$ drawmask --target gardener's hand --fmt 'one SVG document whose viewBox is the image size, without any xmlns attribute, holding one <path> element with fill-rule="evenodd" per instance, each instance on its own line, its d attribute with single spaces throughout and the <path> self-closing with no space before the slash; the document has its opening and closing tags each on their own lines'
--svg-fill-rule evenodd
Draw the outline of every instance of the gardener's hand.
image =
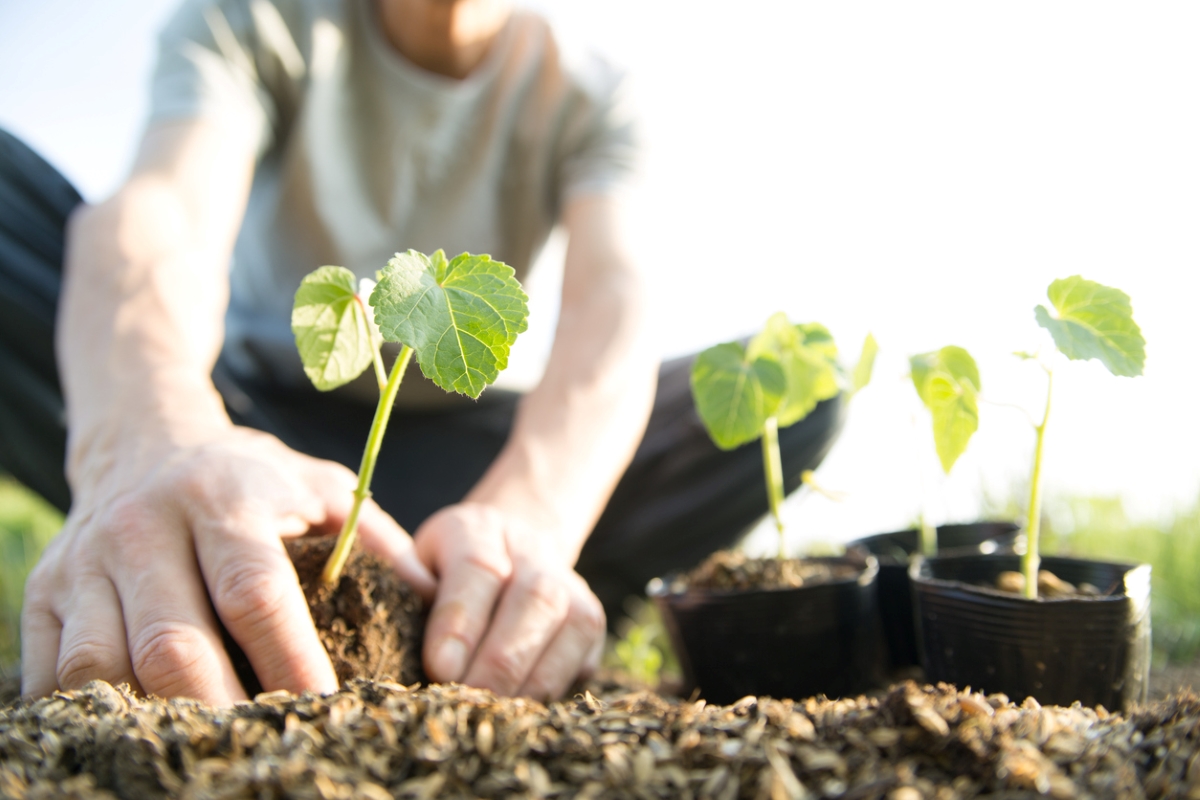
<svg viewBox="0 0 1200 800">
<path fill-rule="evenodd" d="M 104 482 L 109 491 L 78 493 L 82 498 L 28 580 L 22 621 L 24 694 L 42 696 L 56 689 L 76 689 L 94 679 L 128 683 L 149 694 L 192 697 L 220 705 L 245 698 L 222 643 L 217 617 L 246 653 L 265 689 L 335 691 L 338 683 L 318 637 L 281 537 L 302 535 L 312 529 L 335 533 L 349 510 L 355 481 L 350 469 L 291 451 L 274 437 L 232 425 L 204 442 L 170 452 L 144 476 L 119 476 L 124 461 L 116 458 Z M 409 537 L 375 503 L 367 502 L 358 521 L 363 542 L 391 562 L 406 580 L 431 597 L 433 578 L 414 555 Z"/>
<path fill-rule="evenodd" d="M 426 521 L 415 535 L 417 555 L 438 576 L 438 590 L 426 631 L 423 662 L 431 680 L 459 681 L 507 695 L 526 695 L 542 700 L 560 697 L 579 676 L 588 674 L 598 663 L 604 642 L 605 618 L 601 604 L 572 566 L 572 559 L 554 536 L 492 506 L 479 503 L 465 503 L 445 508 Z"/>
</svg>

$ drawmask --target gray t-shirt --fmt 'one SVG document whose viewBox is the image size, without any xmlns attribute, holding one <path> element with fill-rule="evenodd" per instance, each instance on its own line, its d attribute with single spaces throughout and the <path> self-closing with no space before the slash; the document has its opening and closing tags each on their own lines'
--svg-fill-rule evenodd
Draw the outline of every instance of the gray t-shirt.
<svg viewBox="0 0 1200 800">
<path fill-rule="evenodd" d="M 373 0 L 187 0 L 161 35 L 159 59 L 152 85 L 151 120 L 201 116 L 232 127 L 257 142 L 259 159 L 246 216 L 235 247 L 224 357 L 235 372 L 285 385 L 305 381 L 289 327 L 293 295 L 303 276 L 320 265 L 341 264 L 362 277 L 373 277 L 394 252 L 406 250 L 487 253 L 507 263 L 524 279 L 570 195 L 620 190 L 636 170 L 637 146 L 624 75 L 597 55 L 567 48 L 543 19 L 526 11 L 515 11 L 482 62 L 464 81 L 425 72 L 406 60 L 385 40 Z M 411 405 L 428 404 L 430 397 L 405 387 Z"/>
</svg>

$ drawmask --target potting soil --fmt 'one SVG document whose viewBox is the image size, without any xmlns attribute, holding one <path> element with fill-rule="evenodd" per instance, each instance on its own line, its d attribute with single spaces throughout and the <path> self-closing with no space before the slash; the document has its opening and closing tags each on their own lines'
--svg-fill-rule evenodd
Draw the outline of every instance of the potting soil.
<svg viewBox="0 0 1200 800">
<path fill-rule="evenodd" d="M 854 577 L 860 571 L 852 566 L 799 559 L 751 558 L 739 551 L 726 550 L 715 552 L 683 578 L 687 588 L 729 590 L 794 588 Z"/>
</svg>

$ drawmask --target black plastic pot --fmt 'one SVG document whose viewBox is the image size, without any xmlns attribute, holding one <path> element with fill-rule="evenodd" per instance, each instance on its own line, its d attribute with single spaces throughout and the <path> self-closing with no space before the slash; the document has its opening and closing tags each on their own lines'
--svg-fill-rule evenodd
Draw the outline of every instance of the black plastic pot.
<svg viewBox="0 0 1200 800">
<path fill-rule="evenodd" d="M 673 578 L 652 580 L 646 589 L 659 610 L 690 687 L 698 688 L 702 697 L 713 703 L 731 703 L 749 694 L 802 699 L 819 694 L 836 697 L 860 693 L 877 683 L 879 637 L 875 593 L 878 565 L 874 557 L 852 556 L 810 559 L 829 564 L 849 564 L 860 570 L 857 576 L 799 588 L 738 591 L 672 590 Z"/>
<path fill-rule="evenodd" d="M 883 634 L 886 645 L 889 670 L 919 665 L 910 580 L 908 570 L 911 557 L 920 551 L 920 534 L 918 530 L 911 529 L 871 536 L 848 543 L 848 549 L 858 548 L 876 557 L 880 567 L 877 595 Z M 974 523 L 946 525 L 937 528 L 939 554 L 982 554 L 1010 552 L 1021 527 L 1011 522 L 988 521 Z"/>
<path fill-rule="evenodd" d="M 910 568 L 916 608 L 919 646 L 927 678 L 990 692 L 1002 692 L 1018 703 L 1029 695 L 1046 704 L 1068 705 L 1074 702 L 1123 710 L 1146 699 L 1150 653 L 1150 565 L 1119 564 L 1060 557 L 1043 557 L 1040 567 L 1073 584 L 1087 582 L 1099 588 L 1103 596 L 1029 599 L 991 588 L 1001 571 L 1020 569 L 1020 557 L 1015 555 L 945 556 L 915 560 Z"/>
</svg>

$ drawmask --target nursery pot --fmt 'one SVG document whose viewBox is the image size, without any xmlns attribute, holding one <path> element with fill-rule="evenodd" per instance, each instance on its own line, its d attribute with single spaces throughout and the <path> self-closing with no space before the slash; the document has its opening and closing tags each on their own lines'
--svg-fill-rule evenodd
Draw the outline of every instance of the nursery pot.
<svg viewBox="0 0 1200 800">
<path fill-rule="evenodd" d="M 879 565 L 877 597 L 889 668 L 894 670 L 919 664 L 912 600 L 912 591 L 908 570 L 911 557 L 920 552 L 920 532 L 914 529 L 870 536 L 848 543 L 847 548 L 861 549 L 877 558 Z M 988 521 L 964 524 L 943 525 L 937 528 L 938 549 L 941 554 L 953 554 L 1010 552 L 1021 527 L 1011 522 Z"/>
<path fill-rule="evenodd" d="M 1044 704 L 1069 705 L 1074 702 L 1123 710 L 1146 699 L 1150 653 L 1150 565 L 1119 564 L 1061 557 L 1043 557 L 1040 567 L 1073 584 L 1087 582 L 1101 589 L 1101 596 L 1030 599 L 992 588 L 1001 571 L 1021 569 L 1019 555 L 962 555 L 915 559 L 910 568 L 917 618 L 919 648 L 929 682 L 944 681 L 988 692 L 1002 692 L 1018 703 L 1029 695 Z"/>
<path fill-rule="evenodd" d="M 878 624 L 875 595 L 878 564 L 874 557 L 859 555 L 808 559 L 821 563 L 855 566 L 856 576 L 796 588 L 737 590 L 674 589 L 678 578 L 653 579 L 646 589 L 659 610 L 688 682 L 710 703 L 731 703 L 747 695 L 769 695 L 779 698 L 804 698 L 820 694 L 835 697 L 855 694 L 870 688 L 878 679 Z"/>
</svg>

